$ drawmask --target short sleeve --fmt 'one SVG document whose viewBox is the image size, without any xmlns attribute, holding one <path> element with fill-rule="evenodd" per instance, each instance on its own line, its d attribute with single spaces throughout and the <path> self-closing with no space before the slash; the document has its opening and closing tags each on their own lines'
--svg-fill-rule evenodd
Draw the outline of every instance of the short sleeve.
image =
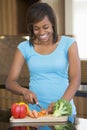
<svg viewBox="0 0 87 130">
<path fill-rule="evenodd" d="M 73 38 L 69 37 L 68 39 L 67 37 L 67 49 L 69 49 L 69 48 L 76 40 Z"/>
<path fill-rule="evenodd" d="M 21 52 L 25 59 L 27 59 L 27 48 L 29 45 L 29 41 L 24 41 L 20 43 L 19 44 L 17 47 L 20 51 Z"/>
<path fill-rule="evenodd" d="M 75 38 L 70 37 L 66 37 L 66 44 L 65 49 L 66 53 L 67 53 L 71 45 L 75 42 L 76 42 Z"/>
</svg>

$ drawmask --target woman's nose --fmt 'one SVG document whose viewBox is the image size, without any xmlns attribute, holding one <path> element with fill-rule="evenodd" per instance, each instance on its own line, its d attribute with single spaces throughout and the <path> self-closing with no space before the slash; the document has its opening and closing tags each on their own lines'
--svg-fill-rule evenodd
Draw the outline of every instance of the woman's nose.
<svg viewBox="0 0 87 130">
<path fill-rule="evenodd" d="M 42 28 L 39 30 L 39 34 L 42 35 L 44 34 L 44 30 Z"/>
</svg>

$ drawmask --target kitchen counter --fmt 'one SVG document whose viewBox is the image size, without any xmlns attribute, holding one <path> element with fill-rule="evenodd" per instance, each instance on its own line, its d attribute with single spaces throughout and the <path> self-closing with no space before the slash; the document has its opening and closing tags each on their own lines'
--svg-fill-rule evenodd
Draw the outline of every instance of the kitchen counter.
<svg viewBox="0 0 87 130">
<path fill-rule="evenodd" d="M 75 126 L 76 130 L 84 130 L 82 129 L 86 130 L 87 128 L 87 119 L 81 118 L 77 118 L 77 124 Z"/>
<path fill-rule="evenodd" d="M 83 97 L 87 97 L 87 84 L 84 84 L 80 85 L 80 86 L 75 95 L 76 96 Z"/>
<path fill-rule="evenodd" d="M 84 127 L 84 130 L 86 130 L 87 128 L 87 119 L 81 118 L 76 118 L 77 122 L 78 123 L 73 124 L 69 122 L 57 123 L 58 122 L 50 123 L 23 123 L 17 124 L 19 123 L 16 124 L 15 122 L 15 125 L 13 125 L 8 121 L 9 122 L 4 121 L 0 121 L 0 130 L 57 130 L 55 129 L 56 125 L 58 128 L 59 126 L 62 127 L 66 127 L 67 125 L 71 125 L 70 129 L 67 128 L 67 130 L 83 130 Z"/>
<path fill-rule="evenodd" d="M 78 90 L 80 91 L 84 91 L 87 92 L 87 84 L 81 84 Z"/>
<path fill-rule="evenodd" d="M 67 130 L 82 130 L 84 129 L 82 128 L 87 129 L 87 119 L 83 118 L 72 118 L 75 119 L 74 122 L 75 123 L 70 123 L 72 122 L 68 121 L 64 123 L 65 122 L 59 123 L 56 122 L 52 123 L 53 122 L 45 123 L 13 123 L 13 124 L 9 122 L 9 119 L 11 115 L 10 116 L 10 111 L 6 112 L 4 112 L 0 111 L 0 130 L 56 130 L 55 127 L 60 127 L 58 126 L 63 127 L 64 127 L 68 125 L 69 127 L 70 125 L 70 129 L 67 128 Z"/>
<path fill-rule="evenodd" d="M 75 125 L 77 128 L 77 129 L 77 130 L 81 130 L 79 129 L 78 128 L 79 127 L 81 126 L 82 128 L 83 124 L 87 127 L 86 125 L 87 123 L 87 119 L 83 119 L 86 118 L 87 118 L 87 107 L 86 102 L 87 104 L 87 97 L 86 99 L 87 95 L 87 86 L 86 84 L 84 85 L 80 85 L 80 86 L 75 96 L 75 101 L 77 109 L 77 113 L 78 117 L 82 117 L 83 118 L 78 118 L 81 123 L 77 125 Z M 6 90 L 6 92 L 3 91 L 0 96 L 2 97 L 0 97 L 1 101 L 0 99 L 0 130 L 8 130 L 6 129 L 8 128 L 12 129 L 10 127 L 9 121 L 8 119 L 10 118 L 10 114 L 8 109 L 10 105 L 10 103 L 14 101 L 17 102 L 16 99 L 19 100 L 19 96 L 18 99 L 16 96 L 12 96 L 11 94 L 9 95 Z M 0 89 L 3 89 L 5 90 L 5 88 L 3 84 Z M 4 112 L 2 111 L 1 110 L 2 109 L 4 109 Z M 8 105 L 6 106 L 7 103 L 5 102 L 8 102 Z M 82 122 L 86 122 L 85 124 Z M 4 95 L 8 94 L 7 95 L 7 96 Z M 80 103 L 80 108 L 79 106 Z M 51 125 L 53 124 L 48 124 Z M 4 96 L 4 100 L 3 98 Z M 6 112 L 5 110 L 6 108 Z M 0 91 L 1 93 L 1 90 Z M 3 128 L 4 126 L 4 129 Z"/>
</svg>

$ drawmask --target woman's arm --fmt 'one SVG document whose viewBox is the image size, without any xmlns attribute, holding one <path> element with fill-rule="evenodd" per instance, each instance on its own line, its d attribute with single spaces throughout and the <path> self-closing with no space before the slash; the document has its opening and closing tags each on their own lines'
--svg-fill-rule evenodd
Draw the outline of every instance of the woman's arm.
<svg viewBox="0 0 87 130">
<path fill-rule="evenodd" d="M 76 92 L 80 85 L 81 75 L 80 58 L 79 60 L 78 50 L 76 42 L 74 43 L 73 43 L 69 49 L 68 55 L 69 61 L 69 78 L 70 82 L 68 87 L 62 98 L 64 98 L 66 100 L 70 101 L 74 96 Z"/>
<path fill-rule="evenodd" d="M 33 104 L 34 103 L 33 100 L 34 99 L 37 104 L 37 98 L 35 94 L 30 91 L 26 88 L 23 87 L 19 85 L 17 81 L 19 77 L 21 71 L 24 64 L 25 60 L 23 56 L 19 50 L 17 49 L 15 54 L 13 62 L 10 70 L 6 81 L 6 88 L 16 94 L 23 95 L 25 100 L 28 102 Z"/>
<path fill-rule="evenodd" d="M 21 71 L 24 64 L 25 60 L 23 56 L 18 49 L 17 49 L 15 54 L 13 62 L 8 75 L 6 83 L 6 87 L 9 91 L 10 90 L 16 94 L 22 94 L 23 89 L 17 82 L 18 79 Z"/>
<path fill-rule="evenodd" d="M 76 92 L 80 85 L 81 75 L 80 60 L 78 55 L 78 51 L 77 44 L 75 43 L 73 43 L 69 49 L 68 55 L 69 59 L 69 76 L 70 82 L 68 87 L 62 98 L 63 98 L 68 101 L 70 101 L 74 96 Z M 48 113 L 53 113 L 53 110 L 55 102 L 53 103 L 51 103 L 48 108 L 48 110 L 47 108 Z"/>
</svg>

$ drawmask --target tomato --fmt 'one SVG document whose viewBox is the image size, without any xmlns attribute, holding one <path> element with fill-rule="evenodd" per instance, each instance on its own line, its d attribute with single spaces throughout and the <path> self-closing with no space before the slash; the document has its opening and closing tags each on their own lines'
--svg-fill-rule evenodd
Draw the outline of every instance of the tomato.
<svg viewBox="0 0 87 130">
<path fill-rule="evenodd" d="M 28 109 L 27 104 L 23 103 L 14 103 L 11 107 L 11 113 L 14 118 L 23 118 L 27 115 Z"/>
</svg>

